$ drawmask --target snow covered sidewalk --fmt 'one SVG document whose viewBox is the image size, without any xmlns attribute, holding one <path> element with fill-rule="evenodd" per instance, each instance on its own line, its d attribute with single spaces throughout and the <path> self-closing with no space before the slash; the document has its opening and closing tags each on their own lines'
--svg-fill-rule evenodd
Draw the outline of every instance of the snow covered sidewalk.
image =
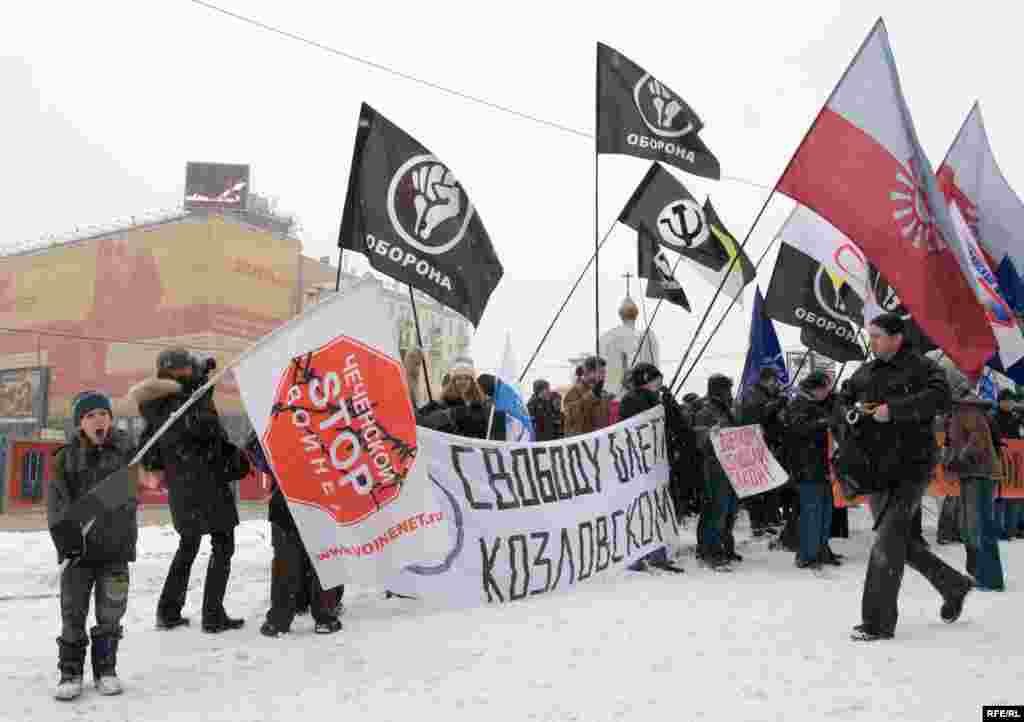
<svg viewBox="0 0 1024 722">
<path fill-rule="evenodd" d="M 833 549 L 848 556 L 844 566 L 821 574 L 795 569 L 790 553 L 769 551 L 761 540 L 740 544 L 746 559 L 731 575 L 704 570 L 684 550 L 693 546 L 692 527 L 684 538 L 683 575 L 618 574 L 560 595 L 498 607 L 446 612 L 414 600 L 384 599 L 383 590 L 348 589 L 342 634 L 314 636 L 309 616 L 297 618 L 292 634 L 273 640 L 257 633 L 268 605 L 270 541 L 266 522 L 246 521 L 239 529 L 226 606 L 248 621 L 243 631 L 208 636 L 197 629 L 207 541 L 194 568 L 186 611 L 195 626 L 170 632 L 154 630 L 155 602 L 178 538 L 170 527 L 142 528 L 118 670 L 127 690 L 120 698 L 100 698 L 89 682 L 84 696 L 72 704 L 53 701 L 59 616 L 53 547 L 46 532 L 0 533 L 0 720 L 313 720 L 514 720 L 887 720 L 975 720 L 983 704 L 1024 703 L 1024 606 L 1021 602 L 1024 542 L 1000 543 L 1009 586 L 1005 594 L 975 593 L 968 598 L 963 618 L 951 627 L 939 621 L 940 600 L 921 577 L 907 570 L 896 641 L 867 645 L 851 643 L 847 635 L 859 619 L 860 592 L 871 536 L 862 511 L 851 511 L 852 539 L 833 541 Z M 960 545 L 932 548 L 962 570 L 965 552 Z"/>
</svg>

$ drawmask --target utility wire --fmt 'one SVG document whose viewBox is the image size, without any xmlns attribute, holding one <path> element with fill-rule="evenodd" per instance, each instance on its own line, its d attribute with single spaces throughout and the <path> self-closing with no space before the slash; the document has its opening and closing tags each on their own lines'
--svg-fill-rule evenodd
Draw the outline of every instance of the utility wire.
<svg viewBox="0 0 1024 722">
<path fill-rule="evenodd" d="M 371 68 L 443 93 L 547 127 L 590 140 L 595 137 L 592 133 L 521 111 L 499 103 L 425 79 L 355 54 L 338 49 L 284 29 L 226 9 L 205 0 L 188 0 L 194 4 L 233 19 L 260 29 Z M 722 175 L 720 179 L 772 192 L 773 187 L 754 181 L 734 176 Z"/>
<path fill-rule="evenodd" d="M 162 343 L 134 341 L 123 339 L 118 339 L 80 335 L 53 331 L 25 329 L 19 329 L 0 327 L 0 334 L 17 334 L 52 337 L 91 342 L 102 342 L 114 344 L 121 344 L 161 349 L 165 349 L 173 345 L 187 346 L 191 350 L 215 352 L 240 352 L 245 351 L 247 347 L 209 346 L 199 346 L 177 342 L 166 342 Z"/>
</svg>

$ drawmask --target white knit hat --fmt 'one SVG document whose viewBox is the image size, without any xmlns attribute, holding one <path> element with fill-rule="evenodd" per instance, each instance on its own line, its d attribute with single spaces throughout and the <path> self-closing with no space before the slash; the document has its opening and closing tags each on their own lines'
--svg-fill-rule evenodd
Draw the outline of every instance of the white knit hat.
<svg viewBox="0 0 1024 722">
<path fill-rule="evenodd" d="M 475 365 L 470 357 L 457 357 L 453 362 L 450 368 L 449 373 L 450 376 L 461 375 L 469 375 L 476 379 L 476 372 Z"/>
</svg>

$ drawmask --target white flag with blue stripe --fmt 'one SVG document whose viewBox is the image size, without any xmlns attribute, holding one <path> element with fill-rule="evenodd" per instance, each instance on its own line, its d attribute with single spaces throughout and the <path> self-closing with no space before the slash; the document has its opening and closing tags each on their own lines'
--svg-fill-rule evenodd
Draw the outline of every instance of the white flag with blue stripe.
<svg viewBox="0 0 1024 722">
<path fill-rule="evenodd" d="M 506 333 L 506 342 L 501 365 L 496 376 L 494 412 L 504 412 L 506 419 L 506 440 L 515 442 L 534 441 L 535 435 L 531 417 L 522 399 L 518 386 L 518 366 L 512 348 L 510 333 Z"/>
</svg>

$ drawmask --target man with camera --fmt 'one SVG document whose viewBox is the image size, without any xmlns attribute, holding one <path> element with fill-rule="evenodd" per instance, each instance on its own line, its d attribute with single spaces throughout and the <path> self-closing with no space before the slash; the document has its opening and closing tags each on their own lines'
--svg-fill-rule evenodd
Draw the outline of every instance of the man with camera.
<svg viewBox="0 0 1024 722">
<path fill-rule="evenodd" d="M 189 620 L 181 615 L 191 571 L 203 535 L 210 534 L 212 551 L 204 585 L 202 616 L 202 631 L 213 633 L 240 628 L 245 621 L 227 616 L 223 604 L 234 548 L 234 528 L 240 523 L 231 483 L 248 474 L 249 464 L 244 454 L 230 442 L 220 423 L 211 388 L 162 434 L 142 461 L 147 470 L 159 472 L 168 491 L 172 522 L 181 537 L 157 606 L 157 628 L 169 629 L 188 624 Z M 157 375 L 135 386 L 130 392 L 147 424 L 144 436 L 154 433 L 205 383 L 215 364 L 212 359 L 202 363 L 183 348 L 164 350 L 157 358 Z"/>
<path fill-rule="evenodd" d="M 937 416 L 949 408 L 952 394 L 945 373 L 938 365 L 908 347 L 904 341 L 905 322 L 898 314 L 884 313 L 876 317 L 869 326 L 870 343 L 875 359 L 863 365 L 844 386 L 839 400 L 847 423 L 835 465 L 843 480 L 854 479 L 867 494 L 877 536 L 870 554 L 862 600 L 862 623 L 854 628 L 852 640 L 869 642 L 893 638 L 898 616 L 898 598 L 905 564 L 924 576 L 942 596 L 941 619 L 950 624 L 961 616 L 965 597 L 972 588 L 971 580 L 936 557 L 912 527 L 912 520 L 918 512 L 938 457 L 933 427 Z"/>
</svg>

